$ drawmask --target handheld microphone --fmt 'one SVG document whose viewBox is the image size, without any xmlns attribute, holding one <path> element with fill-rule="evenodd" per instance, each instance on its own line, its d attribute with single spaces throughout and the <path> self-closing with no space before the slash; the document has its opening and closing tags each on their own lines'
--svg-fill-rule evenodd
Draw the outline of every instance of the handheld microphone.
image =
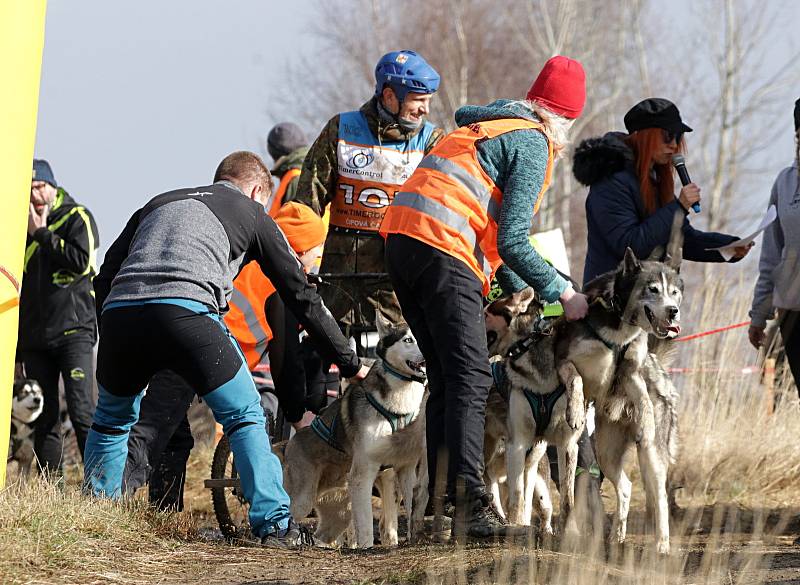
<svg viewBox="0 0 800 585">
<path fill-rule="evenodd" d="M 672 162 L 679 176 L 681 182 L 683 186 L 690 184 L 691 180 L 687 169 L 683 155 L 679 154 L 674 154 L 672 157 Z M 696 213 L 701 213 L 701 207 L 699 202 L 695 202 L 692 206 L 693 211 Z"/>
</svg>

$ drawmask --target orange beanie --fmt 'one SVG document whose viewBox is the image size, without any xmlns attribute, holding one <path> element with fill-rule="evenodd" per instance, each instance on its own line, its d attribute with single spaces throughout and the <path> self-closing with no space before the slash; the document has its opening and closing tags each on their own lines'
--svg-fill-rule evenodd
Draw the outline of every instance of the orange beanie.
<svg viewBox="0 0 800 585">
<path fill-rule="evenodd" d="M 303 204 L 295 202 L 288 202 L 281 206 L 274 219 L 287 238 L 292 248 L 298 253 L 304 253 L 324 243 L 327 232 L 327 228 L 322 218 L 315 213 L 311 208 Z"/>
</svg>

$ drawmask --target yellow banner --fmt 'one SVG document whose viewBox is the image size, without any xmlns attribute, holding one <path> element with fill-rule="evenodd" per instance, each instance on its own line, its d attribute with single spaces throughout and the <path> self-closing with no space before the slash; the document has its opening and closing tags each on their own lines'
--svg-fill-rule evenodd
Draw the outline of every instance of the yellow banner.
<svg viewBox="0 0 800 585">
<path fill-rule="evenodd" d="M 0 94 L 0 189 L 0 306 L 0 486 L 5 484 L 15 354 L 17 341 L 19 288 L 21 284 L 33 159 L 44 34 L 46 0 L 0 0 L 0 87 L 5 88 Z"/>
</svg>

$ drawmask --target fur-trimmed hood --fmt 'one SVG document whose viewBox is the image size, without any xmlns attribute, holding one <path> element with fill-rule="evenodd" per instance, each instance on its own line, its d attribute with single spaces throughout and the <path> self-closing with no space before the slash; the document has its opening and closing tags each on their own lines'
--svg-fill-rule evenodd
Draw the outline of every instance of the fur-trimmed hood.
<svg viewBox="0 0 800 585">
<path fill-rule="evenodd" d="M 583 140 L 576 149 L 573 158 L 573 174 L 580 183 L 589 186 L 632 165 L 634 160 L 633 151 L 624 141 L 626 134 L 621 132 L 610 132 L 602 136 Z"/>
</svg>

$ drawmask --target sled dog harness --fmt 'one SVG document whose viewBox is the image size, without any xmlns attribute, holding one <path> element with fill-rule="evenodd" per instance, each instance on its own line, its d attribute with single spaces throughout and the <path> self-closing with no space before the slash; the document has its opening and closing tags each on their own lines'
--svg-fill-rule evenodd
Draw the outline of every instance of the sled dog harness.
<svg viewBox="0 0 800 585">
<path fill-rule="evenodd" d="M 400 414 L 394 413 L 388 410 L 369 392 L 365 392 L 365 396 L 367 400 L 373 407 L 380 414 L 389 422 L 393 434 L 398 431 L 406 427 L 416 418 L 418 411 L 406 414 Z"/>
<path fill-rule="evenodd" d="M 545 394 L 536 394 L 531 389 L 523 388 L 523 393 L 529 404 L 536 425 L 535 432 L 535 436 L 539 437 L 543 435 L 545 430 L 549 425 L 552 417 L 553 408 L 558 400 L 564 393 L 566 389 L 565 384 L 560 384 L 556 389 L 549 393 Z"/>
<path fill-rule="evenodd" d="M 335 435 L 339 420 L 339 414 L 337 413 L 332 420 L 330 426 L 326 426 L 321 416 L 315 417 L 310 425 L 312 429 L 322 440 L 335 449 L 343 453 L 346 453 L 336 440 Z"/>
</svg>

